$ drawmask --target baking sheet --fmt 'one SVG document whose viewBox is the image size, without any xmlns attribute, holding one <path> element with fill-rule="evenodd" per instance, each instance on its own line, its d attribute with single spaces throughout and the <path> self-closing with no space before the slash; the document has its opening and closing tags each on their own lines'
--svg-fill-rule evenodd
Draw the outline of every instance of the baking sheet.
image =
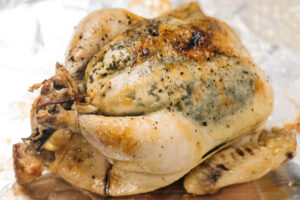
<svg viewBox="0 0 300 200">
<path fill-rule="evenodd" d="M 12 188 L 15 182 L 12 166 L 11 152 L 12 144 L 20 141 L 20 138 L 30 136 L 29 111 L 31 104 L 38 93 L 31 93 L 27 92 L 28 87 L 53 75 L 56 61 L 63 62 L 66 49 L 74 28 L 81 18 L 91 11 L 107 7 L 121 7 L 145 17 L 153 17 L 168 10 L 188 1 L 172 0 L 76 0 L 0 0 L 0 85 L 1 89 L 0 108 L 0 117 L 2 132 L 0 136 L 0 199 L 20 199 L 25 197 L 15 196 Z M 268 122 L 266 127 L 279 126 L 295 121 L 300 109 L 300 0 L 294 0 L 284 1 L 280 0 L 199 0 L 200 5 L 206 14 L 216 17 L 228 23 L 237 33 L 250 52 L 254 60 L 268 75 L 275 91 L 275 106 L 274 111 Z M 292 161 L 257 181 L 227 188 L 213 196 L 207 197 L 194 196 L 185 194 L 180 181 L 164 189 L 148 194 L 125 198 L 150 199 L 201 199 L 213 198 L 222 199 L 300 199 L 300 155 L 298 147 L 298 154 Z M 56 178 L 50 179 L 46 179 L 56 181 Z M 57 189 L 61 192 L 63 187 Z"/>
</svg>

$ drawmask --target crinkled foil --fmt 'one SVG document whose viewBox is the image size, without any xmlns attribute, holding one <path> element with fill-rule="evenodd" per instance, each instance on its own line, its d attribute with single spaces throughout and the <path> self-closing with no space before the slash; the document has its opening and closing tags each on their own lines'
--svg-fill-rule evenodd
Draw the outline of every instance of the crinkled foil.
<svg viewBox="0 0 300 200">
<path fill-rule="evenodd" d="M 94 10 L 109 7 L 121 7 L 145 17 L 154 17 L 187 1 L 173 0 L 49 0 L 0 0 L 0 85 L 1 89 L 0 108 L 1 133 L 0 138 L 0 199 L 21 199 L 25 197 L 15 195 L 12 188 L 15 182 L 12 164 L 12 144 L 20 141 L 20 138 L 30 135 L 29 111 L 34 98 L 39 94 L 27 92 L 28 87 L 49 77 L 54 74 L 55 63 L 64 61 L 65 52 L 75 26 L 86 14 Z M 254 60 L 268 75 L 275 91 L 275 106 L 274 111 L 267 124 L 268 128 L 275 126 L 282 126 L 295 120 L 300 110 L 300 4 L 299 0 L 213 0 L 199 0 L 200 5 L 206 14 L 220 19 L 226 22 L 234 29 L 250 52 Z M 161 190 L 157 193 L 142 196 L 138 198 L 159 199 L 250 199 L 300 199 L 300 153 L 298 147 L 298 155 L 293 160 L 259 180 L 249 183 L 231 187 L 223 190 L 216 195 L 208 197 L 200 197 L 184 194 L 183 190 L 172 190 L 176 185 L 171 186 L 169 190 L 174 192 L 167 193 L 168 189 Z M 56 199 L 55 195 L 50 195 L 49 199 Z M 51 184 L 55 184 L 55 180 L 52 180 Z M 255 187 L 255 195 L 250 191 L 254 191 Z"/>
</svg>

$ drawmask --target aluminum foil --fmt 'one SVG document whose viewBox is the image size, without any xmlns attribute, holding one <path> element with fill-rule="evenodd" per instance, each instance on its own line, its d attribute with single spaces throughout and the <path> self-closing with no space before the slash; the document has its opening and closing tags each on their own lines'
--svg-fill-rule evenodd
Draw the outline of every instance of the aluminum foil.
<svg viewBox="0 0 300 200">
<path fill-rule="evenodd" d="M 12 144 L 20 141 L 20 138 L 30 136 L 29 110 L 34 98 L 39 94 L 27 92 L 28 87 L 53 75 L 56 61 L 63 62 L 67 46 L 71 38 L 74 27 L 88 13 L 94 10 L 109 7 L 118 7 L 125 8 L 139 15 L 146 17 L 154 17 L 187 1 L 173 0 L 64 0 L 0 0 L 0 84 L 2 96 L 0 100 L 0 118 L 2 130 L 0 137 L 0 199 L 21 199 L 25 197 L 15 195 L 12 188 L 15 181 L 11 159 Z M 294 122 L 300 109 L 300 0 L 291 0 L 287 1 L 279 0 L 198 0 L 199 3 L 206 14 L 220 19 L 228 23 L 237 33 L 250 52 L 254 60 L 268 75 L 275 91 L 275 106 L 274 111 L 268 122 L 266 127 L 279 126 Z M 239 199 L 248 197 L 236 196 L 249 191 L 242 187 L 254 187 L 257 194 L 256 199 L 300 199 L 300 151 L 298 147 L 298 155 L 292 161 L 257 181 L 241 186 L 234 186 L 222 191 L 223 195 L 214 195 L 215 199 L 224 199 L 226 192 L 236 194 L 229 197 Z M 200 198 L 176 192 L 168 195 L 176 199 L 196 199 Z"/>
</svg>

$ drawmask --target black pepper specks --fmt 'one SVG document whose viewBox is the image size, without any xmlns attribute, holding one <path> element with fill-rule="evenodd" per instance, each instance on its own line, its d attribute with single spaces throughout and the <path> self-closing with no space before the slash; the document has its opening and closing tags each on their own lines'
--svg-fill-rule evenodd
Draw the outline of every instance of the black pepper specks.
<svg viewBox="0 0 300 200">
<path fill-rule="evenodd" d="M 294 156 L 295 155 L 291 152 L 288 152 L 285 154 L 286 156 L 289 160 L 293 158 Z"/>
<path fill-rule="evenodd" d="M 109 74 L 106 73 L 101 74 L 102 77 L 105 77 Z"/>
<path fill-rule="evenodd" d="M 237 67 L 235 63 L 241 59 L 233 57 L 226 57 L 226 52 L 217 52 L 217 49 L 212 42 L 214 35 L 210 33 L 205 27 L 199 26 L 201 22 L 193 27 L 189 24 L 180 25 L 172 24 L 173 28 L 167 28 L 162 24 L 166 22 L 161 18 L 158 18 L 150 20 L 146 20 L 135 27 L 127 30 L 122 37 L 108 45 L 106 49 L 110 51 L 116 51 L 120 52 L 130 50 L 130 56 L 126 57 L 127 54 L 117 56 L 109 63 L 103 64 L 103 58 L 101 67 L 107 71 L 98 70 L 90 79 L 101 77 L 110 76 L 117 70 L 130 74 L 136 69 L 135 67 L 146 61 L 151 61 L 151 63 L 145 67 L 149 67 L 149 72 L 161 72 L 159 79 L 149 83 L 146 95 L 155 101 L 155 106 L 150 108 L 143 98 L 136 97 L 137 104 L 145 108 L 144 112 L 149 112 L 166 107 L 172 111 L 179 111 L 187 117 L 192 119 L 201 126 L 212 126 L 227 116 L 245 110 L 245 106 L 252 100 L 255 89 L 252 79 L 254 74 L 253 70 L 247 66 L 242 65 Z M 229 60 L 220 65 L 212 65 L 207 61 L 219 60 L 211 53 L 213 52 Z M 131 23 L 130 15 L 121 22 L 127 23 L 127 19 Z M 108 35 L 103 34 L 106 36 L 98 40 L 105 40 Z M 145 75 L 141 72 L 138 76 L 141 78 Z M 125 68 L 130 69 L 122 71 Z"/>
<path fill-rule="evenodd" d="M 147 25 L 148 32 L 151 36 L 156 37 L 159 35 L 158 29 L 159 27 L 159 22 L 157 21 L 153 21 L 153 22 Z"/>
<path fill-rule="evenodd" d="M 131 20 L 130 16 L 127 16 L 128 21 L 128 25 L 130 25 L 131 24 Z"/>
<path fill-rule="evenodd" d="M 90 73 L 89 78 L 90 83 L 93 83 L 94 81 L 93 77 Z"/>
</svg>

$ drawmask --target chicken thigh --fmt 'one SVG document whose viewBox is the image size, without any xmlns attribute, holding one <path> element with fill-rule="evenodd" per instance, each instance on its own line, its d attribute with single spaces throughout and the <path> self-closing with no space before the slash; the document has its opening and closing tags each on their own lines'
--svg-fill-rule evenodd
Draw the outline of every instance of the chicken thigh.
<svg viewBox="0 0 300 200">
<path fill-rule="evenodd" d="M 33 104 L 31 115 L 33 133 L 24 143 L 14 146 L 15 169 L 18 182 L 29 182 L 42 173 L 33 174 L 26 164 L 26 153 L 37 161 L 35 167 L 39 172 L 45 167 L 75 185 L 99 194 L 117 196 L 134 194 L 151 191 L 170 184 L 182 177 L 205 160 L 221 150 L 250 134 L 259 133 L 273 108 L 273 93 L 271 85 L 265 75 L 254 63 L 236 35 L 225 23 L 204 14 L 195 2 L 183 5 L 171 12 L 153 19 L 144 19 L 120 9 L 95 11 L 82 21 L 71 42 L 65 65 L 67 70 L 61 64 L 57 65 L 56 75 L 40 84 L 34 85 L 32 90 L 42 85 L 41 94 Z M 187 177 L 198 177 L 198 170 Z M 25 180 L 22 178 L 25 172 L 29 178 Z M 29 146 L 27 153 L 22 146 Z M 288 146 L 290 140 L 285 140 Z"/>
</svg>

